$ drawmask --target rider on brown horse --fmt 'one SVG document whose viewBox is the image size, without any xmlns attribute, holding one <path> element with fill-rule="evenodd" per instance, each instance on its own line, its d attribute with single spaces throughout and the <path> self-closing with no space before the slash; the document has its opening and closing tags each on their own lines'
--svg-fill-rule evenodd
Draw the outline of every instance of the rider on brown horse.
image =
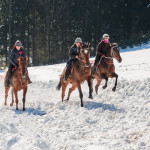
<svg viewBox="0 0 150 150">
<path fill-rule="evenodd" d="M 10 78 L 12 74 L 13 70 L 18 68 L 18 59 L 21 55 L 21 57 L 25 57 L 26 56 L 25 51 L 22 46 L 22 45 L 21 41 L 17 40 L 15 43 L 15 44 L 12 50 L 11 49 L 10 58 L 10 62 L 8 70 L 6 74 L 6 87 L 9 87 L 10 83 Z M 29 76 L 28 79 L 28 84 L 32 83 L 30 80 Z"/>
<path fill-rule="evenodd" d="M 108 34 L 104 34 L 102 38 L 101 43 L 100 41 L 97 47 L 96 54 L 95 62 L 94 63 L 94 67 L 92 69 L 92 78 L 94 78 L 94 75 L 96 71 L 96 67 L 98 64 L 103 54 L 104 55 L 105 55 L 109 49 L 110 47 L 109 39 L 109 35 Z"/>
<path fill-rule="evenodd" d="M 76 37 L 75 42 L 70 49 L 69 53 L 70 57 L 70 58 L 67 63 L 66 67 L 67 67 L 65 75 L 63 82 L 67 82 L 67 80 L 71 72 L 72 67 L 74 63 L 77 59 L 79 57 L 80 49 L 80 44 L 82 43 L 82 39 L 81 38 L 77 38 Z"/>
</svg>

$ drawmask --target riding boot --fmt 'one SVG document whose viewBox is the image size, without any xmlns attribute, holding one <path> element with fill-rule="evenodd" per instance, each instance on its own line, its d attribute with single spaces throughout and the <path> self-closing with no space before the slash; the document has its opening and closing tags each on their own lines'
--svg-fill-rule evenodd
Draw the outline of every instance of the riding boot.
<svg viewBox="0 0 150 150">
<path fill-rule="evenodd" d="M 67 68 L 65 74 L 63 81 L 64 82 L 66 83 L 70 73 L 71 72 L 69 68 Z"/>
<path fill-rule="evenodd" d="M 28 75 L 28 84 L 31 84 L 32 82 L 29 77 Z"/>
<path fill-rule="evenodd" d="M 5 83 L 5 87 L 7 87 L 7 89 L 10 85 L 10 79 L 12 72 L 11 70 L 8 70 L 6 74 L 5 80 L 6 78 Z"/>
<path fill-rule="evenodd" d="M 91 70 L 91 75 L 93 80 L 95 77 L 96 76 L 94 76 L 96 72 L 96 66 L 93 66 Z"/>
<path fill-rule="evenodd" d="M 27 74 L 28 84 L 31 84 L 32 82 L 30 79 L 29 74 L 27 69 Z"/>
</svg>

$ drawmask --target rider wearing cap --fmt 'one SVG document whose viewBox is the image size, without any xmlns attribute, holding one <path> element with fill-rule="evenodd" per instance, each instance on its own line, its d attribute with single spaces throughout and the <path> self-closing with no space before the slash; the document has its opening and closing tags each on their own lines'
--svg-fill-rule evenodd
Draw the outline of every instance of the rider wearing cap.
<svg viewBox="0 0 150 150">
<path fill-rule="evenodd" d="M 62 81 L 67 82 L 67 80 L 71 72 L 72 67 L 75 61 L 78 59 L 80 51 L 80 44 L 82 43 L 82 39 L 80 38 L 76 38 L 74 43 L 71 47 L 69 53 L 70 58 L 67 63 L 66 67 L 67 67 L 65 74 L 64 80 Z"/>
<path fill-rule="evenodd" d="M 110 47 L 109 39 L 109 35 L 108 34 L 104 34 L 101 41 L 99 43 L 97 47 L 96 54 L 95 62 L 94 63 L 94 67 L 92 69 L 92 76 L 94 79 L 95 70 L 96 72 L 96 67 L 98 64 L 103 54 L 104 55 L 105 55 L 107 51 Z"/>
<path fill-rule="evenodd" d="M 15 43 L 15 44 L 12 50 L 11 50 L 9 58 L 10 58 L 10 62 L 7 73 L 6 74 L 6 87 L 9 87 L 10 83 L 10 78 L 12 74 L 12 70 L 18 68 L 19 64 L 18 63 L 18 59 L 21 55 L 21 57 L 26 57 L 25 50 L 23 49 L 21 41 L 17 40 Z M 28 83 L 32 83 L 29 78 L 28 76 Z"/>
</svg>

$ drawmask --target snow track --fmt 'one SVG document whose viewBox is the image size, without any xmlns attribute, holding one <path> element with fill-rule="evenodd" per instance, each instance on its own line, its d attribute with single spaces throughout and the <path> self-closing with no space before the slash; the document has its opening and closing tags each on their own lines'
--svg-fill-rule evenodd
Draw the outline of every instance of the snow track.
<svg viewBox="0 0 150 150">
<path fill-rule="evenodd" d="M 3 106 L 4 100 L 4 95 L 3 78 L 1 74 L 0 79 L 1 84 L 0 88 L 1 93 L 0 98 L 0 150 L 27 150 L 31 149 L 36 150 L 150 150 L 150 82 L 150 78 L 148 73 L 150 69 L 150 64 L 147 60 L 149 54 L 148 50 L 143 50 L 144 57 L 139 64 L 138 53 L 140 57 L 142 51 L 124 53 L 122 54 L 123 58 L 123 64 L 117 64 L 116 72 L 120 75 L 116 92 L 111 91 L 114 84 L 114 79 L 109 79 L 108 86 L 104 91 L 102 88 L 104 80 L 99 88 L 99 95 L 96 95 L 95 90 L 93 94 L 94 100 L 88 99 L 88 87 L 86 81 L 82 86 L 84 107 L 80 108 L 80 102 L 78 90 L 75 90 L 71 95 L 69 102 L 61 102 L 61 91 L 56 91 L 56 87 L 59 80 L 59 76 L 65 64 L 55 65 L 50 66 L 29 68 L 30 75 L 33 82 L 28 88 L 26 104 L 26 111 L 22 112 L 22 92 L 19 93 L 19 111 L 15 111 L 15 104 L 12 108 L 9 105 L 11 98 L 10 92 L 8 99 L 8 106 Z M 133 54 L 137 54 L 133 64 L 131 59 Z M 97 83 L 94 80 L 94 85 Z"/>
</svg>

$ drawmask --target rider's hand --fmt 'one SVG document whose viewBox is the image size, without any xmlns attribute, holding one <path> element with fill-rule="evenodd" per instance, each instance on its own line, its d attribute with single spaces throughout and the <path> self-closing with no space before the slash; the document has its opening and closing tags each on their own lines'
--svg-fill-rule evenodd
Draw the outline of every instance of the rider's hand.
<svg viewBox="0 0 150 150">
<path fill-rule="evenodd" d="M 76 59 L 77 58 L 80 56 L 76 55 Z"/>
</svg>

